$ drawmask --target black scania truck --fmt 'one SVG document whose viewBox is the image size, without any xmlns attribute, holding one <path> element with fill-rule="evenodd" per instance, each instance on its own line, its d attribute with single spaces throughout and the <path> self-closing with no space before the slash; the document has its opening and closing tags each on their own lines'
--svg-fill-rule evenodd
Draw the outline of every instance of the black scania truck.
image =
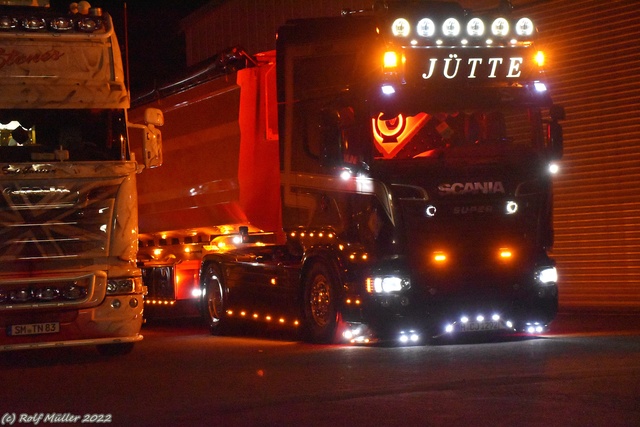
<svg viewBox="0 0 640 427">
<path fill-rule="evenodd" d="M 238 174 L 239 204 L 247 210 L 247 222 L 220 226 L 189 254 L 198 253 L 198 298 L 213 332 L 230 321 L 254 321 L 299 327 L 308 341 L 365 343 L 381 339 L 409 344 L 422 342 L 430 337 L 479 331 L 542 332 L 556 315 L 558 303 L 557 275 L 554 261 L 547 255 L 553 243 L 552 214 L 552 175 L 562 152 L 562 108 L 552 103 L 543 71 L 544 54 L 535 48 L 536 27 L 529 18 L 498 9 L 475 13 L 450 2 L 416 1 L 384 1 L 363 12 L 344 12 L 342 16 L 289 21 L 277 31 L 276 51 L 256 56 L 238 71 L 238 57 L 218 81 L 212 100 L 220 94 L 219 116 L 238 123 L 239 153 Z M 216 150 L 202 155 L 216 171 Z M 150 235 L 148 266 L 154 265 Z M 262 174 L 271 167 L 276 174 Z"/>
</svg>

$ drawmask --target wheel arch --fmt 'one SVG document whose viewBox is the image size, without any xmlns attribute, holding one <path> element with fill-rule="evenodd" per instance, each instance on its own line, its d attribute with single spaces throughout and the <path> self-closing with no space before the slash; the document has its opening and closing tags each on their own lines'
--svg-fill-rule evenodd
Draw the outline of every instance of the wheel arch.
<svg viewBox="0 0 640 427">
<path fill-rule="evenodd" d="M 199 270 L 199 287 L 201 291 L 201 295 L 199 303 L 201 309 L 204 309 L 205 299 L 205 285 L 204 281 L 205 271 L 208 265 L 213 264 L 218 266 L 221 275 L 220 279 L 222 284 L 226 292 L 226 279 L 224 273 L 224 260 L 222 256 L 216 255 L 211 256 L 206 256 L 202 258 Z"/>
<path fill-rule="evenodd" d="M 300 272 L 299 283 L 301 284 L 300 289 L 300 297 L 302 298 L 304 290 L 304 286 L 302 286 L 306 279 L 308 273 L 313 265 L 317 263 L 321 263 L 329 267 L 332 277 L 335 281 L 337 287 L 338 295 L 341 296 L 343 292 L 344 284 L 344 265 L 338 253 L 334 250 L 321 248 L 315 248 L 304 254 L 304 255 Z"/>
<path fill-rule="evenodd" d="M 223 257 L 219 255 L 207 255 L 201 259 L 200 271 L 199 272 L 201 277 L 206 265 L 211 263 L 221 265 L 224 263 Z"/>
</svg>

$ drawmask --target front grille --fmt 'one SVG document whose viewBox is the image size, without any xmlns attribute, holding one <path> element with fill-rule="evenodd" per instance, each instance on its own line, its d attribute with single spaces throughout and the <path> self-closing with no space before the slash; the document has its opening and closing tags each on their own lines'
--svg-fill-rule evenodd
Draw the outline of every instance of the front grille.
<svg viewBox="0 0 640 427">
<path fill-rule="evenodd" d="M 51 179 L 46 181 L 34 180 L 25 180 L 21 182 L 6 183 L 2 186 L 0 202 L 0 262 L 9 262 L 36 263 L 45 260 L 69 260 L 104 256 L 108 253 L 111 225 L 113 220 L 115 200 L 121 180 L 99 181 L 80 180 L 76 181 Z"/>
</svg>

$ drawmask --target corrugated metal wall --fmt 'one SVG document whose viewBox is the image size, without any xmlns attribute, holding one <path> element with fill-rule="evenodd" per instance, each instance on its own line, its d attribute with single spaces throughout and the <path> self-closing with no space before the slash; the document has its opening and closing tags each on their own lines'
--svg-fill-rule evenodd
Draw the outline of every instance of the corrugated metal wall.
<svg viewBox="0 0 640 427">
<path fill-rule="evenodd" d="M 568 115 L 565 123 L 565 153 L 556 182 L 555 213 L 556 244 L 552 255 L 557 259 L 561 277 L 560 302 L 562 307 L 619 308 L 640 310 L 640 6 L 636 0 L 559 0 L 541 1 L 520 0 L 511 2 L 536 20 L 541 37 L 539 45 L 547 52 L 550 83 L 556 102 L 565 106 Z M 250 52 L 274 49 L 274 32 L 287 18 L 334 15 L 344 8 L 370 8 L 371 0 L 232 0 L 220 7 L 192 15 L 183 22 L 186 35 L 188 64 L 194 64 L 229 46 L 241 45 Z M 497 0 L 462 1 L 466 7 L 484 8 L 495 5 Z"/>
<path fill-rule="evenodd" d="M 550 57 L 549 66 L 554 100 L 566 107 L 567 119 L 564 123 L 565 149 L 561 172 L 556 181 L 555 214 L 556 243 L 553 254 L 557 260 L 561 277 L 561 304 L 565 306 L 584 306 L 598 308 L 640 308 L 640 4 L 636 1 L 569 0 L 548 2 L 530 9 L 538 25 L 544 47 Z"/>
</svg>

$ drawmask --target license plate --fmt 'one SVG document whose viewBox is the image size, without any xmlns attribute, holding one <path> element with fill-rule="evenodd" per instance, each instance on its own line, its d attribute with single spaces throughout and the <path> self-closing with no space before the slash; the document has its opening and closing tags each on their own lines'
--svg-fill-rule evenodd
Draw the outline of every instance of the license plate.
<svg viewBox="0 0 640 427">
<path fill-rule="evenodd" d="M 60 327 L 59 322 L 49 322 L 45 323 L 37 323 L 31 324 L 11 325 L 7 330 L 8 335 L 15 336 L 45 334 L 57 333 L 60 331 Z"/>
<path fill-rule="evenodd" d="M 489 331 L 502 329 L 500 322 L 494 321 L 482 322 L 468 321 L 470 322 L 460 324 L 461 331 L 466 332 L 472 332 Z"/>
</svg>

